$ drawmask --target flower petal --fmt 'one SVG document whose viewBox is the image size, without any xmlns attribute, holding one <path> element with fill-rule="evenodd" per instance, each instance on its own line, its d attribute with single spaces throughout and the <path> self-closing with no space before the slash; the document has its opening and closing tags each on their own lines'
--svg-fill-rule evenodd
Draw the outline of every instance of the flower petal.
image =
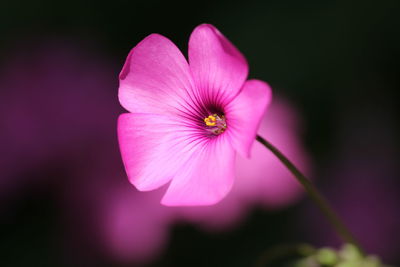
<svg viewBox="0 0 400 267">
<path fill-rule="evenodd" d="M 176 46 L 167 38 L 158 34 L 151 34 L 143 40 L 135 47 L 131 51 L 128 56 L 119 77 L 120 81 L 119 94 L 119 99 L 122 106 L 132 113 L 149 113 L 162 114 L 175 112 L 179 109 L 187 109 L 188 105 L 184 102 L 190 100 L 189 94 L 191 93 L 193 83 L 187 62 L 185 58 Z"/>
<path fill-rule="evenodd" d="M 148 114 L 133 114 L 125 113 L 120 116 L 118 122 L 118 135 L 122 157 L 130 182 L 138 188 L 138 190 L 145 191 L 156 189 L 171 180 L 192 154 L 196 147 L 199 143 L 194 141 L 193 136 L 197 133 L 188 126 L 182 125 L 178 121 L 162 115 Z"/>
<path fill-rule="evenodd" d="M 231 141 L 236 150 L 241 156 L 249 157 L 251 146 L 255 138 L 262 118 L 266 109 L 272 98 L 272 94 L 269 85 L 262 81 L 258 80 L 247 80 L 240 94 L 231 102 L 226 107 L 228 130 L 227 132 L 231 138 Z"/>
<path fill-rule="evenodd" d="M 213 205 L 222 199 L 230 190 L 233 184 L 234 178 L 234 165 L 235 153 L 233 147 L 228 143 L 229 139 L 222 135 L 217 138 L 210 140 L 196 151 L 187 162 L 174 177 L 161 203 L 168 206 Z"/>
<path fill-rule="evenodd" d="M 206 24 L 202 24 L 194 29 L 190 37 L 189 44 L 189 63 L 195 83 L 202 99 L 208 99 L 211 103 L 217 100 L 221 103 L 227 103 L 237 95 L 246 79 L 248 72 L 248 65 L 246 60 L 236 47 L 212 25 Z"/>
</svg>

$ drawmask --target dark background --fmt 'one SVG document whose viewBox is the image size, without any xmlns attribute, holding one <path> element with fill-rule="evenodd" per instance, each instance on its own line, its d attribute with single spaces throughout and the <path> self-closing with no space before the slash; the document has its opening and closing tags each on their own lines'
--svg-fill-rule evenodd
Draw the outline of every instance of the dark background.
<svg viewBox="0 0 400 267">
<path fill-rule="evenodd" d="M 117 75 L 130 49 L 148 34 L 155 32 L 165 35 L 186 52 L 188 36 L 196 25 L 206 22 L 215 25 L 246 55 L 250 66 L 250 77 L 258 78 L 269 82 L 276 93 L 290 99 L 303 114 L 306 132 L 303 141 L 313 160 L 313 175 L 318 185 L 338 207 L 351 224 L 351 215 L 367 210 L 365 215 L 351 226 L 358 236 L 368 237 L 369 233 L 381 230 L 372 227 L 365 232 L 356 232 L 364 221 L 390 221 L 392 238 L 375 241 L 392 251 L 398 249 L 399 210 L 386 210 L 377 215 L 372 211 L 384 209 L 386 202 L 379 203 L 388 195 L 392 204 L 397 202 L 399 193 L 398 148 L 398 118 L 400 43 L 400 2 L 395 0 L 371 1 L 216 1 L 212 2 L 134 1 L 83 2 L 79 1 L 3 1 L 0 10 L 0 59 L 5 62 L 23 43 L 25 47 L 53 38 L 78 45 L 95 45 L 97 51 L 112 59 L 114 66 L 108 74 L 116 85 L 108 90 L 117 96 Z M 268 213 L 257 208 L 238 230 L 220 234 L 207 234 L 189 225 L 173 226 L 170 243 L 160 258 L 150 266 L 250 266 L 265 249 L 286 242 L 309 242 L 319 245 L 337 245 L 336 241 L 324 240 L 325 234 L 319 230 L 328 226 L 310 219 L 318 215 L 309 200 L 305 199 L 292 207 Z M 6 198 L 2 200 L 0 239 L 0 266 L 119 266 L 117 262 L 103 257 L 96 251 L 77 253 L 73 250 L 66 253 L 62 241 L 66 234 L 61 226 L 59 206 L 55 201 L 54 183 L 47 186 L 26 190 L 11 202 Z M 38 167 L 34 171 L 20 172 L 16 175 L 60 177 L 66 175 L 64 170 L 69 162 L 55 166 Z M 382 253 L 387 263 L 400 264 L 400 257 Z M 364 183 L 366 179 L 380 194 L 373 189 L 366 194 Z M 336 177 L 349 177 L 349 179 L 337 181 Z M 347 198 L 346 204 L 339 200 L 342 196 Z M 370 215 L 365 205 L 372 207 Z M 3 110 L 1 116 L 9 116 Z M 22 72 L 19 79 L 25 79 Z"/>
</svg>

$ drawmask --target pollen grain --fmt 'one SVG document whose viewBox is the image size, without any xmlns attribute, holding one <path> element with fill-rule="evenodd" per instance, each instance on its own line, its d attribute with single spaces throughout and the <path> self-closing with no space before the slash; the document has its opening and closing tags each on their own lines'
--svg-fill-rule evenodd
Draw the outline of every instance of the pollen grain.
<svg viewBox="0 0 400 267">
<path fill-rule="evenodd" d="M 215 126 L 216 124 L 216 120 L 217 120 L 216 116 L 212 115 L 210 115 L 204 119 L 205 124 L 208 126 Z"/>
</svg>

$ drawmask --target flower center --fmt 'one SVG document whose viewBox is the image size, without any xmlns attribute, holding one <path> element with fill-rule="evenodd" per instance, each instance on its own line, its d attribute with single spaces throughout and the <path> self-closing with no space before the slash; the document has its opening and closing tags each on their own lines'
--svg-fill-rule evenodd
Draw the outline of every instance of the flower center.
<svg viewBox="0 0 400 267">
<path fill-rule="evenodd" d="M 206 130 L 216 135 L 218 135 L 222 133 L 226 130 L 227 126 L 225 116 L 223 115 L 213 114 L 203 119 L 207 127 Z"/>
</svg>

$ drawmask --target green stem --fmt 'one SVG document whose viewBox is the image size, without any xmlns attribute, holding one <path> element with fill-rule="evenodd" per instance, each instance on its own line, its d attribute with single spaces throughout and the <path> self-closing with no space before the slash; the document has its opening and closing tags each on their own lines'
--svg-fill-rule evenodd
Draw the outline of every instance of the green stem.
<svg viewBox="0 0 400 267">
<path fill-rule="evenodd" d="M 335 213 L 321 193 L 317 189 L 312 182 L 303 175 L 289 159 L 285 156 L 275 147 L 261 136 L 257 135 L 256 140 L 262 144 L 274 154 L 288 169 L 295 177 L 297 180 L 304 188 L 311 198 L 317 205 L 340 236 L 345 242 L 350 243 L 357 247 L 360 252 L 364 255 L 364 251 L 348 229 L 347 228 L 336 213 Z"/>
</svg>

